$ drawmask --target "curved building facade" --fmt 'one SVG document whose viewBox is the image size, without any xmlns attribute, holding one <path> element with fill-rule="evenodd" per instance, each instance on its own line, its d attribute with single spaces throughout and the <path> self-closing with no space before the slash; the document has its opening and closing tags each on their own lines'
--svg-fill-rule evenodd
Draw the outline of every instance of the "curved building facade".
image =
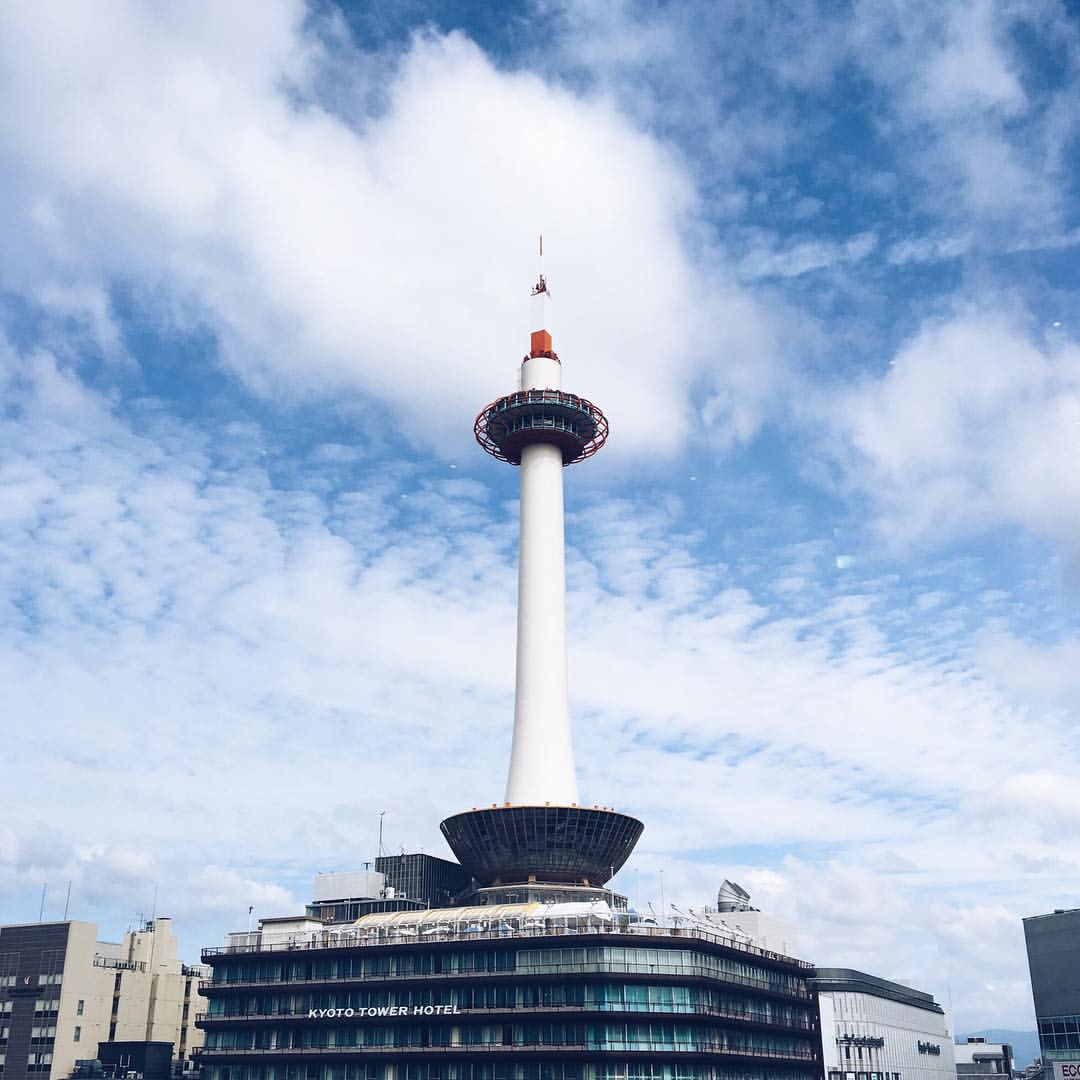
<svg viewBox="0 0 1080 1080">
<path fill-rule="evenodd" d="M 209 1006 L 199 1021 L 207 1036 L 201 1056 L 204 1080 L 811 1080 L 818 1075 L 816 1007 L 805 964 L 697 929 L 644 927 L 606 914 L 539 918 L 541 905 L 506 905 L 486 922 L 444 923 L 454 912 L 431 913 L 418 923 L 389 921 L 397 929 L 379 934 L 362 919 L 346 933 L 329 933 L 304 945 L 255 943 L 204 952 L 215 974 L 204 990 Z"/>
</svg>

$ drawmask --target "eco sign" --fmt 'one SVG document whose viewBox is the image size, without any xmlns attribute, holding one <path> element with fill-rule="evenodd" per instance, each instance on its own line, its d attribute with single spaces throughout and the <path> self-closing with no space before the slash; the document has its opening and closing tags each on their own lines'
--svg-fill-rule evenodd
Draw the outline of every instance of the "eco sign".
<svg viewBox="0 0 1080 1080">
<path fill-rule="evenodd" d="M 1054 1067 L 1054 1080 L 1080 1080 L 1080 1061 L 1058 1061 L 1053 1063 Z"/>
</svg>

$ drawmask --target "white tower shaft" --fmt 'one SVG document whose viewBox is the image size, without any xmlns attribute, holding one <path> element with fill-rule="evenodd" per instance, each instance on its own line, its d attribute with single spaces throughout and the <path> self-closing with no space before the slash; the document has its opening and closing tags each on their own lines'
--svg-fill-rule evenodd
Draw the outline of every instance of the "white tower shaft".
<svg viewBox="0 0 1080 1080">
<path fill-rule="evenodd" d="M 525 446 L 521 458 L 520 517 L 515 713 L 511 760 L 505 801 L 515 805 L 576 804 L 578 799 L 568 704 L 565 599 L 563 457 L 559 447 L 542 442 Z M 551 356 L 530 356 L 522 366 L 522 390 L 561 388 L 561 364 Z"/>
</svg>

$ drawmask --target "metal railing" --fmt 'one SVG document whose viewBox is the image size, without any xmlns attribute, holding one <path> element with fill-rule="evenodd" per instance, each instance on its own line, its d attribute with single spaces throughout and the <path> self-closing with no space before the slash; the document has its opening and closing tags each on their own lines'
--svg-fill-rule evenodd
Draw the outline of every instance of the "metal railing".
<svg viewBox="0 0 1080 1080">
<path fill-rule="evenodd" d="M 810 1000 L 811 994 L 807 987 L 778 987 L 765 980 L 697 965 L 628 964 L 613 961 L 599 962 L 586 961 L 581 963 L 556 962 L 549 964 L 531 964 L 517 969 L 489 970 L 473 969 L 450 971 L 367 972 L 360 974 L 326 975 L 284 975 L 274 978 L 214 982 L 207 988 L 214 990 L 237 988 L 319 984 L 338 985 L 348 982 L 395 982 L 407 980 L 442 981 L 477 978 L 519 978 L 538 975 L 568 974 L 623 975 L 694 978 L 715 981 L 799 1000 Z"/>
<path fill-rule="evenodd" d="M 351 929 L 317 931 L 315 936 L 306 940 L 206 947 L 201 951 L 204 957 L 250 953 L 279 952 L 394 945 L 414 945 L 427 942 L 478 942 L 482 941 L 615 935 L 711 944 L 809 972 L 815 965 L 728 936 L 698 928 L 658 927 L 613 923 L 596 923 L 582 927 L 524 927 L 505 930 L 467 930 L 445 925 L 430 928 L 424 932 L 402 933 L 400 926 L 383 929 Z M 446 909 L 450 919 L 453 909 Z"/>
<path fill-rule="evenodd" d="M 124 971 L 138 971 L 143 972 L 147 969 L 145 962 L 137 961 L 127 961 L 101 956 L 95 956 L 91 964 L 95 967 Z"/>
<path fill-rule="evenodd" d="M 777 1050 L 733 1046 L 720 1042 L 698 1041 L 692 1043 L 660 1042 L 585 1043 L 511 1044 L 479 1043 L 475 1044 L 399 1045 L 384 1043 L 357 1046 L 266 1048 L 243 1048 L 201 1047 L 192 1051 L 199 1059 L 212 1058 L 259 1056 L 299 1057 L 328 1054 L 344 1055 L 369 1054 L 443 1054 L 448 1053 L 463 1054 L 490 1053 L 535 1054 L 575 1052 L 600 1053 L 706 1053 L 797 1062 L 809 1062 L 817 1059 L 813 1049 L 793 1050 Z"/>
</svg>

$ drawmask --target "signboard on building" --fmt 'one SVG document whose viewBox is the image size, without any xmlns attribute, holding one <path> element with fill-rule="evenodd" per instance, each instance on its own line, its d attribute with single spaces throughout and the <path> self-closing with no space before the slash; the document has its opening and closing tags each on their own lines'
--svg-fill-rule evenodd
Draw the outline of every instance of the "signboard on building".
<svg viewBox="0 0 1080 1080">
<path fill-rule="evenodd" d="M 393 1017 L 410 1015 L 414 1016 L 457 1015 L 462 1012 L 456 1004 L 429 1004 L 428 1005 L 400 1006 L 395 1005 L 385 1006 L 334 1008 L 311 1008 L 307 1014 L 309 1019 L 351 1019 L 355 1017 Z"/>
<path fill-rule="evenodd" d="M 1080 1080 L 1080 1057 L 1076 1060 L 1072 1061 L 1057 1061 L 1053 1062 L 1054 1080 Z"/>
</svg>

